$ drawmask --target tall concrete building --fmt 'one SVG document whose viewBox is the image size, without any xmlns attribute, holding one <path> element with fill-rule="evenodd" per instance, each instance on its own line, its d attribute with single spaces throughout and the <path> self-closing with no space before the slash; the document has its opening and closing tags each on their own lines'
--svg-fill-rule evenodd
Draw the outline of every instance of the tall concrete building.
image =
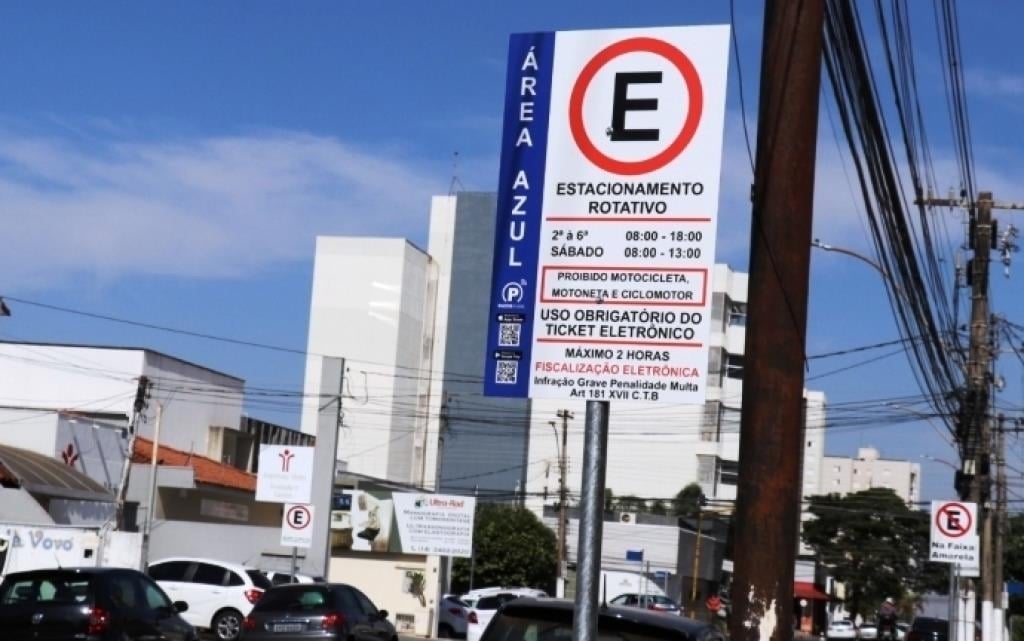
<svg viewBox="0 0 1024 641">
<path fill-rule="evenodd" d="M 302 431 L 316 433 L 322 356 L 345 357 L 346 379 L 338 454 L 347 471 L 447 491 L 506 497 L 523 490 L 528 418 L 528 400 L 482 397 L 482 371 L 486 347 L 487 315 L 494 236 L 496 196 L 488 193 L 464 193 L 432 199 L 428 252 L 400 238 L 324 237 L 317 238 L 310 320 Z"/>
<path fill-rule="evenodd" d="M 617 496 L 631 495 L 643 498 L 669 498 L 689 483 L 698 482 L 707 498 L 728 501 L 736 498 L 737 486 L 747 298 L 747 276 L 720 263 L 713 268 L 710 351 L 707 373 L 707 401 L 702 405 L 611 403 L 606 486 Z M 562 421 L 556 417 L 560 410 L 568 410 L 573 417 L 568 424 L 568 488 L 573 495 L 580 490 L 585 406 L 581 401 L 535 400 L 532 405 L 530 447 L 527 470 L 529 503 L 534 510 L 557 499 L 559 442 Z M 803 466 L 803 495 L 816 494 L 824 447 L 825 399 L 823 392 L 805 391 L 806 434 L 800 455 Z"/>
<path fill-rule="evenodd" d="M 908 461 L 881 458 L 879 451 L 872 447 L 859 448 L 856 457 L 850 458 L 845 457 L 827 456 L 823 459 L 820 479 L 820 494 L 836 493 L 842 495 L 858 492 L 873 488 L 886 488 L 891 489 L 908 503 L 913 504 L 920 500 L 920 464 Z"/>
</svg>

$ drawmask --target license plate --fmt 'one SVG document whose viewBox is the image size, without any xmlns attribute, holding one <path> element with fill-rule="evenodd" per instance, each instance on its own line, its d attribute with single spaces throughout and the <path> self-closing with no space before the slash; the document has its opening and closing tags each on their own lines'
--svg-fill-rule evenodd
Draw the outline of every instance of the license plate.
<svg viewBox="0 0 1024 641">
<path fill-rule="evenodd" d="M 272 632 L 299 632 L 304 631 L 305 625 L 301 623 L 278 623 L 272 625 Z"/>
</svg>

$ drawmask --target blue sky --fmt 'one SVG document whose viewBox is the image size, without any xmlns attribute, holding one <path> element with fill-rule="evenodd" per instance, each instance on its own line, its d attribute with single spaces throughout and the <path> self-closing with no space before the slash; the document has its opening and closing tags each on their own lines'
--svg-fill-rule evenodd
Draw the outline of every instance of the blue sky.
<svg viewBox="0 0 1024 641">
<path fill-rule="evenodd" d="M 454 151 L 459 153 L 458 177 L 469 190 L 495 189 L 507 35 L 517 31 L 730 22 L 727 2 L 305 3 L 217 2 L 67 4 L 5 3 L 0 13 L 0 293 L 192 330 L 299 348 L 305 346 L 314 237 L 318 234 L 403 235 L 424 244 L 430 194 L 448 192 Z M 1022 9 L 1011 3 L 978 3 L 962 9 L 960 18 L 979 182 L 1004 200 L 1024 200 L 1020 180 L 1024 79 L 1021 55 L 1015 48 Z M 140 345 L 160 349 L 246 378 L 251 384 L 298 389 L 302 383 L 303 358 L 99 322 L 15 304 L 13 317 L 0 320 L 0 337 L 16 339 Z M 895 339 L 897 334 L 877 272 L 845 256 L 816 253 L 812 264 L 809 354 Z M 743 140 L 735 60 L 731 60 L 718 259 L 744 269 L 748 252 L 750 171 Z M 820 125 L 816 235 L 829 242 L 869 252 L 864 224 L 827 118 Z M 925 114 L 941 183 L 957 187 L 932 16 L 922 3 L 912 16 Z M 918 394 L 904 356 L 893 355 L 866 366 L 808 381 L 835 403 Z M 955 456 L 926 423 L 829 432 L 828 453 L 850 455 L 861 445 L 876 445 L 886 457 L 917 459 L 922 454 L 953 460 Z M 760 3 L 737 0 L 736 23 L 749 126 L 755 127 L 761 27 Z M 1009 279 L 993 277 L 996 311 L 1023 321 L 1020 262 Z M 923 459 L 926 498 L 950 495 L 950 469 Z M 1008 384 L 1002 400 L 1021 406 L 1021 370 L 1006 356 L 999 367 Z M 887 351 L 812 362 L 810 378 Z M 296 415 L 261 412 L 267 419 L 297 424 Z M 959 238 L 958 216 L 950 214 L 950 233 Z M 1022 465 L 1015 444 L 1010 460 Z"/>
</svg>

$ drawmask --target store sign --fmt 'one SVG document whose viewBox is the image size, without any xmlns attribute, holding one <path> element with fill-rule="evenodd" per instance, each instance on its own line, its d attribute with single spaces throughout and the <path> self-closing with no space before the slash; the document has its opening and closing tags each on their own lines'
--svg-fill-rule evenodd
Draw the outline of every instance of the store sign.
<svg viewBox="0 0 1024 641">
<path fill-rule="evenodd" d="M 310 503 L 312 479 L 314 447 L 306 447 L 270 445 L 262 445 L 259 452 L 256 497 L 256 501 L 283 503 Z"/>
<path fill-rule="evenodd" d="M 510 41 L 485 384 L 485 393 L 492 396 L 691 403 L 704 402 L 711 314 L 711 271 L 714 261 L 728 58 L 729 26 L 704 26 L 517 34 Z"/>
<path fill-rule="evenodd" d="M 433 494 L 393 493 L 393 498 L 397 525 L 403 553 L 437 555 L 468 558 L 472 556 L 473 532 L 476 499 L 472 497 Z"/>
</svg>

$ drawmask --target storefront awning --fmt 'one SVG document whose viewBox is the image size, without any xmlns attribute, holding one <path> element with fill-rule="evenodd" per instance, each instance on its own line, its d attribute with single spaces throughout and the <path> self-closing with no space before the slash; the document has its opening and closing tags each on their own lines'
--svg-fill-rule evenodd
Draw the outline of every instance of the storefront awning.
<svg viewBox="0 0 1024 641">
<path fill-rule="evenodd" d="M 831 600 L 830 596 L 819 589 L 811 582 L 794 581 L 794 598 L 803 599 L 825 601 Z"/>
</svg>

